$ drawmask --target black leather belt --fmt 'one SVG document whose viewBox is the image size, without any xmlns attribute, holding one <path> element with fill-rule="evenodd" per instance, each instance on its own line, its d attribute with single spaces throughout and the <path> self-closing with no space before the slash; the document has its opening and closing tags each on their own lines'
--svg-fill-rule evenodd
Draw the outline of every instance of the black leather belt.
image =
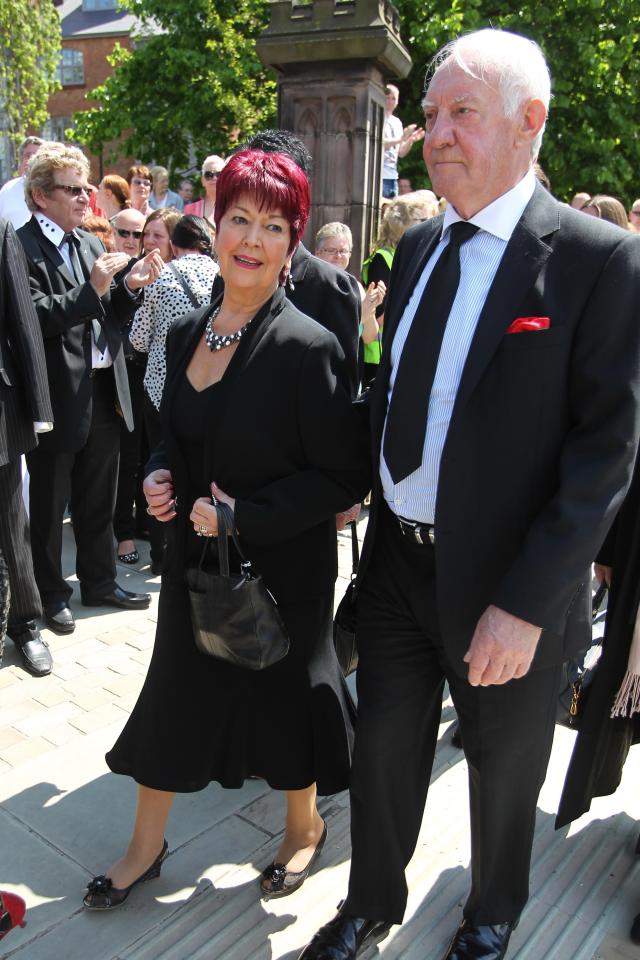
<svg viewBox="0 0 640 960">
<path fill-rule="evenodd" d="M 97 368 L 93 368 L 89 373 L 89 378 L 94 379 L 97 377 L 101 378 L 108 374 L 113 376 L 114 372 L 113 369 L 113 365 L 109 365 L 109 366 Z"/>
<path fill-rule="evenodd" d="M 423 546 L 428 544 L 433 545 L 435 542 L 435 529 L 433 525 L 412 521 L 404 518 L 398 515 L 394 515 L 397 522 L 403 535 L 409 539 Z"/>
</svg>

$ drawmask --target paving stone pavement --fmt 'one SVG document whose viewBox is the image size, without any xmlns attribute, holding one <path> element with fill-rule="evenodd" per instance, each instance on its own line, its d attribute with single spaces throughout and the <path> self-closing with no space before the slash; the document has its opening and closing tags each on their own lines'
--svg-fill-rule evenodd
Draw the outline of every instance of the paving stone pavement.
<svg viewBox="0 0 640 960">
<path fill-rule="evenodd" d="M 35 679 L 23 672 L 12 644 L 8 641 L 0 677 L 0 888 L 17 892 L 28 901 L 27 928 L 11 932 L 0 944 L 0 957 L 21 960 L 264 960 L 293 960 L 318 926 L 332 916 L 346 889 L 349 852 L 349 812 L 346 794 L 321 800 L 321 809 L 330 830 L 320 866 L 296 895 L 264 904 L 258 897 L 257 878 L 277 848 L 284 810 L 283 799 L 257 780 L 230 792 L 213 785 L 201 793 L 178 797 L 167 829 L 171 852 L 160 879 L 136 890 L 116 915 L 89 914 L 80 905 L 85 882 L 119 856 L 128 835 L 135 803 L 135 785 L 108 772 L 104 758 L 137 698 L 152 650 L 160 581 L 150 575 L 147 545 L 140 544 L 141 562 L 137 568 L 118 566 L 120 585 L 153 593 L 150 610 L 138 612 L 85 609 L 80 605 L 73 570 L 72 534 L 65 525 L 65 567 L 74 586 L 73 608 L 78 624 L 74 634 L 61 638 L 45 630 L 56 664 L 50 677 Z M 532 897 L 510 946 L 509 960 L 640 960 L 640 949 L 629 942 L 627 932 L 640 906 L 640 858 L 635 855 L 640 816 L 639 748 L 633 748 L 620 789 L 613 797 L 596 800 L 590 812 L 569 830 L 553 831 L 553 821 L 574 735 L 558 727 L 549 773 L 540 798 L 532 871 Z M 468 884 L 469 844 L 465 761 L 448 741 L 454 710 L 448 700 L 444 705 L 432 785 L 417 849 L 408 871 L 410 898 L 406 922 L 364 958 L 382 955 L 386 960 L 439 960 L 459 920 Z M 349 536 L 341 534 L 339 598 L 346 584 L 351 560 Z"/>
</svg>

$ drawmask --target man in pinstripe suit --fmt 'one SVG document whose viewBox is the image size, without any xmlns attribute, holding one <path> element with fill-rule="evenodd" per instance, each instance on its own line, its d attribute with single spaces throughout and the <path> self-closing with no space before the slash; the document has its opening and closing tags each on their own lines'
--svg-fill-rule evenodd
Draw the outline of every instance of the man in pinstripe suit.
<svg viewBox="0 0 640 960">
<path fill-rule="evenodd" d="M 48 674 L 52 667 L 51 655 L 35 624 L 42 611 L 32 563 L 28 521 L 22 497 L 21 455 L 37 446 L 36 432 L 51 430 L 53 416 L 50 401 L 42 337 L 30 291 L 26 257 L 12 225 L 0 218 L 0 503 L 0 545 L 8 564 L 11 593 L 8 633 L 18 649 L 25 668 L 36 677 Z"/>
</svg>

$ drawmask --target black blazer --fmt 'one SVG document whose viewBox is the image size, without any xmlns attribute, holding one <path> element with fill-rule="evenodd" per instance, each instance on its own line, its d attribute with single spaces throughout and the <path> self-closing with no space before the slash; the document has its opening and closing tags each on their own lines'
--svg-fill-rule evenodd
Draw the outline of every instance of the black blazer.
<svg viewBox="0 0 640 960">
<path fill-rule="evenodd" d="M 357 281 L 352 276 L 310 253 L 301 243 L 293 256 L 290 273 L 293 289 L 287 284 L 287 297 L 301 312 L 311 317 L 336 336 L 345 354 L 352 396 L 356 395 L 359 381 L 358 370 L 359 329 L 361 315 L 361 300 Z"/>
<path fill-rule="evenodd" d="M 53 432 L 41 435 L 40 448 L 58 451 L 76 451 L 85 444 L 90 426 L 92 410 L 91 359 L 91 319 L 99 317 L 105 332 L 113 363 L 118 402 L 128 428 L 133 429 L 133 421 L 121 330 L 132 318 L 141 298 L 131 298 L 124 288 L 124 283 L 113 284 L 109 293 L 100 299 L 88 281 L 94 261 L 105 251 L 101 242 L 91 234 L 82 230 L 75 231 L 80 238 L 79 257 L 88 282 L 79 285 L 65 264 L 56 246 L 45 238 L 36 220 L 33 218 L 17 231 L 28 258 L 31 292 L 43 335 L 55 424 Z"/>
<path fill-rule="evenodd" d="M 27 263 L 23 249 L 12 225 L 0 218 L 0 467 L 34 448 L 37 442 L 33 427 L 34 421 L 53 422 L 53 415 L 50 401 L 42 336 L 30 293 Z"/>
<path fill-rule="evenodd" d="M 334 336 L 295 308 L 280 289 L 257 314 L 239 346 L 212 400 L 214 405 L 205 456 L 211 476 L 225 492 L 236 498 L 235 518 L 243 548 L 276 596 L 314 596 L 331 589 L 337 574 L 335 514 L 361 500 L 370 486 L 368 439 L 360 417 L 350 398 L 349 383 L 342 352 Z M 164 441 L 147 466 L 147 473 L 159 467 L 171 468 L 178 505 L 178 518 L 168 523 L 168 579 L 183 581 L 186 533 L 191 526 L 185 462 L 176 439 L 172 413 L 175 392 L 205 326 L 211 307 L 204 307 L 174 322 L 167 341 L 167 374 L 161 407 Z"/>
<path fill-rule="evenodd" d="M 640 237 L 574 211 L 538 186 L 509 242 L 482 311 L 463 372 L 441 461 L 435 519 L 439 617 L 453 665 L 466 677 L 463 658 L 480 615 L 492 603 L 544 629 L 534 662 L 535 667 L 562 662 L 587 640 L 589 627 L 590 566 L 620 505 L 630 479 L 639 429 L 640 351 L 637 292 L 640 287 Z M 439 239 L 442 220 L 438 218 L 410 230 L 400 242 L 394 259 L 385 322 L 382 362 L 371 398 L 373 463 L 378 464 L 386 410 L 392 340 L 414 285 Z M 373 507 L 361 565 L 361 577 L 366 569 L 375 537 L 382 487 L 376 470 Z M 505 335 L 514 318 L 547 315 L 551 323 L 549 330 Z"/>
</svg>

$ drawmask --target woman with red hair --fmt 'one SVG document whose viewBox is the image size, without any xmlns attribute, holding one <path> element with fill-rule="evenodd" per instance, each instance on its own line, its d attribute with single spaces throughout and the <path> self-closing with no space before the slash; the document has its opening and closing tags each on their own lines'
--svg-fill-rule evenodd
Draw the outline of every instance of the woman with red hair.
<svg viewBox="0 0 640 960">
<path fill-rule="evenodd" d="M 284 896 L 301 887 L 325 840 L 326 826 L 316 809 L 316 794 L 332 794 L 347 788 L 355 711 L 334 653 L 332 638 L 333 594 L 337 569 L 336 514 L 359 502 L 370 486 L 366 436 L 350 400 L 349 378 L 342 352 L 334 335 L 301 313 L 286 299 L 283 284 L 308 218 L 310 201 L 308 179 L 289 157 L 249 149 L 234 155 L 219 176 L 215 214 L 217 254 L 225 291 L 211 304 L 175 321 L 167 338 L 167 373 L 161 407 L 165 443 L 152 456 L 144 486 L 150 512 L 167 526 L 167 547 L 154 652 L 141 696 L 107 761 L 113 771 L 131 776 L 138 782 L 138 807 L 133 836 L 125 855 L 103 875 L 90 882 L 84 901 L 86 908 L 106 910 L 122 904 L 135 884 L 158 875 L 167 852 L 165 826 L 175 793 L 201 790 L 213 781 L 235 789 L 254 776 L 287 795 L 285 831 L 275 858 L 261 876 L 263 897 Z M 275 598 L 291 642 L 287 657 L 263 671 L 249 671 L 198 652 L 193 639 L 185 568 L 198 565 L 204 537 L 217 537 L 217 519 L 212 497 L 231 506 L 241 546 Z"/>
</svg>

